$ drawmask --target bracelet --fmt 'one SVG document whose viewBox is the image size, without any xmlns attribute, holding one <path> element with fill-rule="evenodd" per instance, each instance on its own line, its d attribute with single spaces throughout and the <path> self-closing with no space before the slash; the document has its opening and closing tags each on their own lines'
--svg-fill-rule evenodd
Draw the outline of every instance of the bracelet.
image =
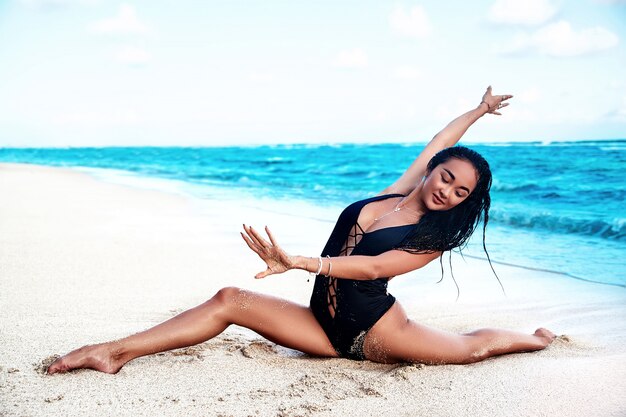
<svg viewBox="0 0 626 417">
<path fill-rule="evenodd" d="M 318 258 L 319 265 L 318 263 L 318 269 L 316 273 L 315 274 L 316 276 L 320 274 L 322 269 L 323 263 L 322 265 L 322 260 L 321 256 L 319 257 Z"/>
<path fill-rule="evenodd" d="M 479 105 L 479 106 L 483 103 L 485 103 L 487 105 L 488 109 L 487 111 L 490 112 L 491 110 L 491 109 L 488 103 L 483 100 Z"/>
<path fill-rule="evenodd" d="M 332 267 L 332 264 L 330 260 L 330 256 L 328 255 L 325 256 L 329 259 L 328 263 L 329 261 L 329 266 L 328 273 L 324 276 L 329 277 L 331 276 Z"/>
</svg>

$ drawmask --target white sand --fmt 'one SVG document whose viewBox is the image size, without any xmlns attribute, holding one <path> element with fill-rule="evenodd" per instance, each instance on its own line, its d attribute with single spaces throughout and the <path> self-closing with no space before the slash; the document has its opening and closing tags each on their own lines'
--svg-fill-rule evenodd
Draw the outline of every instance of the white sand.
<svg viewBox="0 0 626 417">
<path fill-rule="evenodd" d="M 539 326 L 567 335 L 542 352 L 509 355 L 466 366 L 394 366 L 338 359 L 316 359 L 270 344 L 251 332 L 233 326 L 217 338 L 196 347 L 140 358 L 127 364 L 116 376 L 88 370 L 50 376 L 40 374 L 41 361 L 54 354 L 63 354 L 81 345 L 118 338 L 147 328 L 206 300 L 222 286 L 235 285 L 307 303 L 312 285 L 304 272 L 294 272 L 257 281 L 252 276 L 264 266 L 240 239 L 240 224 L 270 225 L 287 251 L 314 256 L 322 249 L 333 223 L 275 213 L 293 211 L 291 204 L 269 201 L 203 200 L 107 183 L 71 170 L 13 164 L 0 164 L 0 416 L 99 415 L 110 416 L 249 416 L 376 416 L 626 416 L 626 289 L 586 283 L 555 275 L 495 265 L 509 294 L 504 298 L 488 266 L 483 261 L 455 259 L 454 271 L 461 288 L 459 303 L 449 274 L 440 285 L 438 263 L 390 282 L 390 290 L 405 306 L 411 317 L 425 324 L 460 332 L 482 327 L 504 327 L 531 333 Z"/>
</svg>

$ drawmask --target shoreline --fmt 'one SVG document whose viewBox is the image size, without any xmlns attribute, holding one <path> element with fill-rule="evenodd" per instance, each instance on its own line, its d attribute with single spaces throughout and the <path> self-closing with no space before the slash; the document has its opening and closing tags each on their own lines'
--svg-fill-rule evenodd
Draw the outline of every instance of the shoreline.
<svg viewBox="0 0 626 417">
<path fill-rule="evenodd" d="M 306 200 L 285 198 L 275 199 L 268 196 L 257 196 L 246 190 L 240 190 L 236 193 L 223 187 L 191 184 L 179 179 L 171 179 L 148 176 L 132 171 L 110 168 L 76 167 L 58 167 L 33 163 L 10 163 L 0 162 L 0 165 L 29 166 L 59 169 L 85 174 L 96 180 L 140 190 L 148 190 L 176 195 L 194 201 L 200 205 L 213 203 L 215 199 L 200 195 L 200 190 L 208 190 L 209 196 L 217 196 L 232 201 L 244 200 L 242 205 L 253 210 L 265 212 L 272 216 L 286 216 L 307 221 L 314 221 L 334 225 L 337 217 L 344 207 L 340 204 L 324 206 L 320 206 Z M 509 267 L 563 276 L 577 280 L 595 284 L 626 288 L 626 284 L 621 283 L 600 281 L 566 272 L 547 268 L 537 268 L 508 261 L 491 259 L 491 263 Z M 488 262 L 487 258 L 483 256 L 463 253 L 464 257 Z M 293 204 L 298 206 L 298 210 L 293 214 Z M 317 211 L 322 211 L 322 216 L 312 214 Z M 269 203 L 269 209 L 263 206 Z"/>
<path fill-rule="evenodd" d="M 271 344 L 255 334 L 232 326 L 218 337 L 201 345 L 136 359 L 114 376 L 87 370 L 47 377 L 39 373 L 42 360 L 86 344 L 119 338 L 152 326 L 208 299 L 220 287 L 234 285 L 307 304 L 313 284 L 301 270 L 256 281 L 252 277 L 263 265 L 244 245 L 238 233 L 242 220 L 252 225 L 270 224 L 280 243 L 292 253 L 316 254 L 324 244 L 333 223 L 252 209 L 244 201 L 241 208 L 230 201 L 196 200 L 183 196 L 108 183 L 71 169 L 17 164 L 0 164 L 0 305 L 0 326 L 3 349 L 0 353 L 0 414 L 8 416 L 31 415 L 202 415 L 359 416 L 385 413 L 390 415 L 549 416 L 617 416 L 626 413 L 626 293 L 620 289 L 576 281 L 563 277 L 546 277 L 547 273 L 502 266 L 508 297 L 503 297 L 487 262 L 453 256 L 454 272 L 462 290 L 459 302 L 454 301 L 456 291 L 447 269 L 443 283 L 434 285 L 441 275 L 438 262 L 390 281 L 390 289 L 414 320 L 449 331 L 466 331 L 481 327 L 502 327 L 531 332 L 542 326 L 564 335 L 544 351 L 504 356 L 465 366 L 385 365 L 341 359 L 314 358 Z"/>
</svg>

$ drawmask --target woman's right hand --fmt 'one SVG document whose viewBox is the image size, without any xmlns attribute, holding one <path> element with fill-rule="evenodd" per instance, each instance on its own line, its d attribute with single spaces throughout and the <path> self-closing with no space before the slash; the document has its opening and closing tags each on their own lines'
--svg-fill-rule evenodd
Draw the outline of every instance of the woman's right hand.
<svg viewBox="0 0 626 417">
<path fill-rule="evenodd" d="M 504 101 L 509 99 L 513 97 L 512 95 L 492 95 L 492 88 L 493 87 L 489 86 L 486 91 L 482 98 L 481 107 L 483 102 L 488 106 L 487 113 L 498 115 L 502 115 L 496 110 L 498 110 L 509 105 L 509 103 L 504 103 Z"/>
<path fill-rule="evenodd" d="M 267 269 L 255 275 L 257 279 L 263 278 L 269 275 L 282 273 L 294 268 L 294 257 L 289 255 L 278 245 L 276 240 L 267 226 L 264 228 L 271 242 L 269 242 L 257 231 L 251 227 L 244 224 L 243 226 L 245 233 L 241 233 L 244 240 L 251 250 L 252 250 L 266 263 Z"/>
</svg>

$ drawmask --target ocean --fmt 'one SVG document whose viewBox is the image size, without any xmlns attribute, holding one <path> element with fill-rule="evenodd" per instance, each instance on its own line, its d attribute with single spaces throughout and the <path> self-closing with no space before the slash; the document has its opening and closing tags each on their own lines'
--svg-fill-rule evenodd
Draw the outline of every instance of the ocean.
<svg viewBox="0 0 626 417">
<path fill-rule="evenodd" d="M 543 270 L 603 284 L 626 287 L 626 181 L 623 170 L 626 166 L 626 140 L 608 141 L 504 143 L 466 145 L 482 154 L 489 162 L 493 172 L 492 205 L 486 238 L 487 249 L 494 264 L 503 263 Z M 237 147 L 116 147 L 90 148 L 0 148 L 0 162 L 15 162 L 75 168 L 88 171 L 115 182 L 130 178 L 164 180 L 151 182 L 152 186 L 177 190 L 209 201 L 221 193 L 232 196 L 243 195 L 289 201 L 301 200 L 319 208 L 325 221 L 334 222 L 327 214 L 354 201 L 377 194 L 397 179 L 424 147 L 424 143 L 398 144 L 276 145 Z M 463 255 L 483 258 L 481 226 L 463 251 Z M 313 217 L 316 213 L 298 213 Z"/>
</svg>

